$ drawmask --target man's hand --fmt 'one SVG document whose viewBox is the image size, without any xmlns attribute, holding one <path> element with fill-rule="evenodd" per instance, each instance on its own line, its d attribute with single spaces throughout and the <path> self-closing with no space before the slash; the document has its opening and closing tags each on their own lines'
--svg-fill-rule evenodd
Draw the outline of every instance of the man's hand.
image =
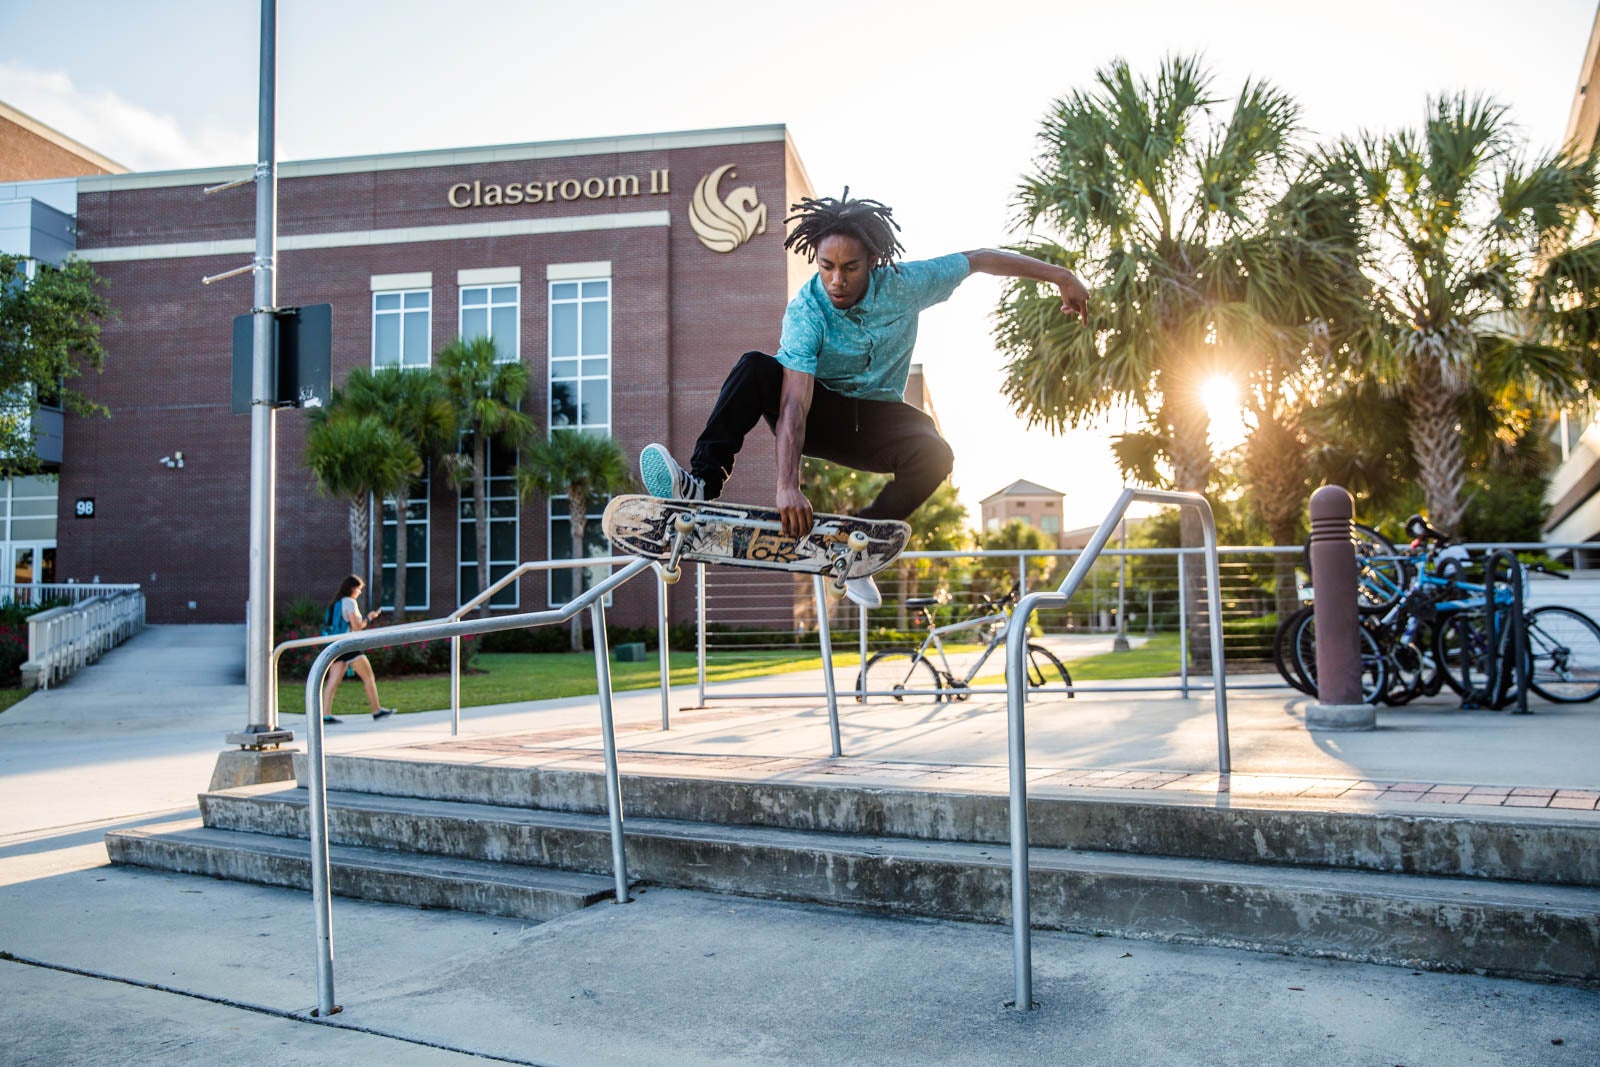
<svg viewBox="0 0 1600 1067">
<path fill-rule="evenodd" d="M 1087 325 L 1088 290 L 1075 275 L 1068 273 L 1067 278 L 1058 285 L 1062 299 L 1061 310 L 1069 316 L 1075 316 L 1085 325 Z"/>
<path fill-rule="evenodd" d="M 798 538 L 809 532 L 812 526 L 813 518 L 812 505 L 796 485 L 784 485 L 779 487 L 777 494 L 776 505 L 781 517 L 783 532 L 786 536 Z"/>
</svg>

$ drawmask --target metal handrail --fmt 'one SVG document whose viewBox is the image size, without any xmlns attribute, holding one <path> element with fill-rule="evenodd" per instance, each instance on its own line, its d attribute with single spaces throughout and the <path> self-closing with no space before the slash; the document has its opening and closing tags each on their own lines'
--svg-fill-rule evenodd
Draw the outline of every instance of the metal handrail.
<svg viewBox="0 0 1600 1067">
<path fill-rule="evenodd" d="M 1205 553 L 1213 682 L 1217 723 L 1219 773 L 1227 775 L 1231 766 L 1229 747 L 1221 618 L 1220 576 L 1215 521 L 1208 502 L 1198 493 L 1125 489 L 1056 592 L 1025 594 L 1016 606 L 1007 638 L 1009 804 L 1015 996 L 1014 1008 L 1032 1011 L 1031 920 L 1024 711 L 1026 692 L 1026 651 L 1029 618 L 1039 607 L 1065 605 L 1078 589 L 1131 503 L 1136 501 L 1196 508 L 1201 518 Z"/>
<path fill-rule="evenodd" d="M 530 573 L 582 566 L 631 564 L 637 559 L 631 556 L 613 556 L 570 560 L 531 561 L 520 564 L 505 576 L 440 620 L 425 620 L 382 627 L 380 632 L 388 638 L 396 634 L 404 636 L 417 627 L 457 621 L 513 582 Z M 274 648 L 269 659 L 268 694 L 269 732 L 277 732 L 279 711 L 278 678 L 280 657 L 287 651 L 327 645 L 345 635 L 318 635 L 281 642 Z M 459 637 L 452 637 L 451 687 L 452 736 L 459 733 L 460 717 L 460 678 Z M 663 730 L 666 724 L 670 670 L 667 658 L 662 656 Z M 664 581 L 657 586 L 662 601 L 659 641 L 666 644 L 665 603 L 666 589 Z M 410 642 L 386 640 L 365 647 Z"/>
<path fill-rule="evenodd" d="M 331 909 L 325 763 L 323 744 L 323 678 L 337 657 L 387 644 L 417 642 L 567 622 L 586 608 L 591 612 L 605 764 L 606 799 L 610 828 L 616 904 L 627 902 L 627 878 L 604 609 L 604 597 L 655 564 L 646 559 L 632 559 L 628 565 L 558 609 L 470 620 L 432 621 L 385 628 L 379 633 L 358 632 L 333 636 L 313 663 L 306 684 L 310 858 L 312 890 L 318 945 L 316 964 L 318 1015 L 325 1017 L 339 1010 L 334 1002 Z"/>
</svg>

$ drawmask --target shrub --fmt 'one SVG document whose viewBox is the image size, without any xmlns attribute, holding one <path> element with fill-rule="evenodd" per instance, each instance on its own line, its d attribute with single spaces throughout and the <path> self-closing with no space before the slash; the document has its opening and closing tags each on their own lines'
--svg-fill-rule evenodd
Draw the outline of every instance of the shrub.
<svg viewBox="0 0 1600 1067">
<path fill-rule="evenodd" d="M 366 653 L 376 673 L 382 676 L 447 673 L 450 668 L 450 640 L 437 639 L 425 642 L 379 646 Z M 320 636 L 327 605 L 303 597 L 292 600 L 280 612 L 276 621 L 275 643 Z M 321 650 L 320 645 L 286 651 L 280 659 L 280 669 L 292 677 L 304 678 Z M 469 637 L 462 640 L 462 670 L 469 669 L 480 648 L 482 638 Z M 403 617 L 405 622 L 425 621 L 430 616 L 414 614 Z"/>
<path fill-rule="evenodd" d="M 21 684 L 20 668 L 28 659 L 28 640 L 26 624 L 0 623 L 0 688 L 18 688 Z"/>
</svg>

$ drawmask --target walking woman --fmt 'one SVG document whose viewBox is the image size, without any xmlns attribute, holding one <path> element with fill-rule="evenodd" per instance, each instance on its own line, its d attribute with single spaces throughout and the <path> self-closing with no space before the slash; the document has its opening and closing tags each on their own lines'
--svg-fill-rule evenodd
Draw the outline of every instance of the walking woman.
<svg viewBox="0 0 1600 1067">
<path fill-rule="evenodd" d="M 394 708 L 380 706 L 372 665 L 364 652 L 353 652 L 339 657 L 329 668 L 324 687 L 324 723 L 334 724 L 339 721 L 331 712 L 335 694 L 348 668 L 362 681 L 373 719 L 381 719 L 395 713 Z M 342 581 L 335 599 L 331 601 L 325 613 L 323 635 L 334 635 L 363 630 L 381 613 L 377 608 L 363 616 L 357 601 L 365 582 L 353 573 Z"/>
</svg>

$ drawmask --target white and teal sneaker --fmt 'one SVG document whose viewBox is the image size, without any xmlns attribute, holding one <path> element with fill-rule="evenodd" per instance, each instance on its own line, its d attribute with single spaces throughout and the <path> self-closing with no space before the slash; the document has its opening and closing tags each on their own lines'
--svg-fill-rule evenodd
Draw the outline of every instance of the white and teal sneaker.
<svg viewBox="0 0 1600 1067">
<path fill-rule="evenodd" d="M 659 498 L 701 501 L 705 499 L 703 480 L 693 475 L 678 464 L 664 445 L 652 442 L 641 451 L 639 462 L 641 478 L 648 493 Z"/>
</svg>

